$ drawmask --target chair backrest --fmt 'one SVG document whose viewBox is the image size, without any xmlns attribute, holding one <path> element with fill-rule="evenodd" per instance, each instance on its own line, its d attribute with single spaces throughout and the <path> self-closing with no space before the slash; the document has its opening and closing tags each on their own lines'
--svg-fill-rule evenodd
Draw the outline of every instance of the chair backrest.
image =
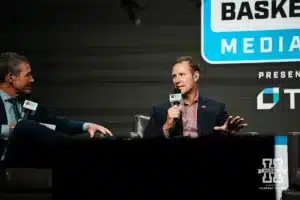
<svg viewBox="0 0 300 200">
<path fill-rule="evenodd" d="M 291 133 L 289 133 L 288 138 L 287 145 L 288 145 L 287 149 L 288 153 L 288 166 L 289 180 L 290 186 L 295 187 L 298 183 L 298 187 L 300 187 L 300 133 L 294 132 Z"/>
<path fill-rule="evenodd" d="M 291 188 L 289 189 L 293 189 L 296 190 L 300 192 L 300 168 L 298 169 L 293 170 L 289 186 Z"/>
<path fill-rule="evenodd" d="M 149 122 L 150 118 L 149 116 L 141 115 L 135 115 L 134 118 L 133 132 L 135 135 L 136 133 L 138 137 L 143 138 L 144 132 Z"/>
</svg>

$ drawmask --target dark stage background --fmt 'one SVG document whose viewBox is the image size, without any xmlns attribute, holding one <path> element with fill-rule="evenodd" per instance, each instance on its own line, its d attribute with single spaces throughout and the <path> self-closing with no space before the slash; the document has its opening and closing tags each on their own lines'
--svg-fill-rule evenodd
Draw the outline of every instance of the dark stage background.
<svg viewBox="0 0 300 200">
<path fill-rule="evenodd" d="M 298 69 L 299 63 L 210 65 L 203 60 L 200 53 L 200 10 L 193 1 L 183 0 L 154 0 L 144 1 L 145 8 L 141 13 L 142 25 L 138 26 L 133 25 L 122 7 L 119 0 L 87 0 L 79 2 L 75 1 L 58 0 L 54 1 L 49 0 L 20 2 L 12 2 L 2 7 L 1 52 L 8 51 L 13 51 L 25 54 L 31 60 L 33 72 L 36 80 L 34 88 L 35 95 L 43 102 L 54 109 L 59 113 L 73 119 L 86 120 L 99 123 L 109 128 L 117 135 L 128 134 L 132 129 L 134 114 L 150 115 L 152 104 L 168 100 L 168 96 L 172 88 L 171 79 L 171 69 L 174 61 L 178 56 L 191 55 L 201 64 L 202 69 L 200 85 L 200 95 L 208 96 L 226 103 L 230 112 L 235 115 L 240 115 L 246 118 L 249 126 L 245 131 L 255 131 L 264 134 L 284 134 L 288 131 L 295 131 L 299 130 L 298 112 L 300 108 L 299 99 L 296 94 L 296 110 L 288 110 L 288 99 L 284 99 L 271 111 L 256 111 L 256 96 L 265 87 L 279 86 L 284 88 L 291 87 L 299 88 L 297 80 L 258 80 L 257 71 Z"/>
</svg>

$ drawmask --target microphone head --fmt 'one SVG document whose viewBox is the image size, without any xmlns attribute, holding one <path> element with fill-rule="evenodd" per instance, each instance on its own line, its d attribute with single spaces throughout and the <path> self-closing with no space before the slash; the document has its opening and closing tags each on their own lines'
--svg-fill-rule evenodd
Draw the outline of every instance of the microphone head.
<svg viewBox="0 0 300 200">
<path fill-rule="evenodd" d="M 174 94 L 170 94 L 169 100 L 172 106 L 177 105 L 183 104 L 183 98 L 181 92 L 178 88 L 174 88 L 173 93 Z"/>
<path fill-rule="evenodd" d="M 24 109 L 27 109 L 32 111 L 36 111 L 38 105 L 39 104 L 32 101 L 26 100 L 25 99 L 23 106 Z"/>
<path fill-rule="evenodd" d="M 173 94 L 176 94 L 181 93 L 180 89 L 176 88 L 173 89 Z"/>
</svg>

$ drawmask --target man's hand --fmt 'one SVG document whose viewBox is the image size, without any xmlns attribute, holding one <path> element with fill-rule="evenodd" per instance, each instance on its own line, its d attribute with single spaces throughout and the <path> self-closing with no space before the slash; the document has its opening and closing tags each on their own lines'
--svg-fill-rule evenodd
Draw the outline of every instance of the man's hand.
<svg viewBox="0 0 300 200">
<path fill-rule="evenodd" d="M 230 133 L 234 134 L 241 130 L 243 128 L 247 127 L 247 123 L 244 123 L 244 119 L 239 116 L 233 118 L 233 116 L 229 116 L 226 121 L 222 126 L 218 126 L 214 127 L 214 130 L 221 131 L 229 132 Z"/>
<path fill-rule="evenodd" d="M 168 130 L 169 129 L 173 127 L 175 117 L 176 118 L 180 118 L 180 107 L 177 105 L 176 105 L 172 106 L 172 107 L 168 109 L 168 112 L 167 119 L 164 125 L 164 128 Z"/>
<path fill-rule="evenodd" d="M 105 135 L 107 135 L 112 136 L 113 134 L 106 128 L 97 124 L 91 123 L 89 123 L 88 126 L 88 133 L 89 133 L 91 138 L 93 138 L 95 134 L 95 132 L 99 131 L 100 132 Z"/>
</svg>

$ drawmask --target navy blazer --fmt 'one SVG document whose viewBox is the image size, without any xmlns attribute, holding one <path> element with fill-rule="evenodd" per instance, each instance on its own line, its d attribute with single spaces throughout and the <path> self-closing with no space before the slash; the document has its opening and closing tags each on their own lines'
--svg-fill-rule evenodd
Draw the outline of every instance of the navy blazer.
<svg viewBox="0 0 300 200">
<path fill-rule="evenodd" d="M 38 104 L 38 106 L 36 110 L 33 114 L 28 115 L 28 120 L 33 120 L 42 123 L 44 123 L 56 125 L 56 131 L 57 131 L 70 135 L 78 134 L 83 133 L 83 126 L 84 122 L 69 120 L 64 117 L 60 117 L 56 115 L 50 110 L 45 106 L 41 104 Z M 0 97 L 0 125 L 8 125 L 7 124 L 8 122 L 3 100 Z M 0 156 L 1 156 L 4 150 L 4 145 L 5 141 L 0 137 Z M 38 102 L 34 100 L 33 100 L 31 101 Z M 1 126 L 0 127 L 0 132 L 1 130 Z"/>
<path fill-rule="evenodd" d="M 220 132 L 214 130 L 214 127 L 223 125 L 228 117 L 229 116 L 224 104 L 215 100 L 199 96 L 198 101 L 197 121 L 198 135 L 200 136 L 212 134 L 217 134 Z M 153 138 L 164 137 L 162 128 L 167 118 L 167 114 L 168 110 L 172 105 L 168 102 L 161 104 L 153 106 L 152 111 L 151 117 L 149 123 L 144 132 L 144 138 Z M 183 127 L 182 120 L 178 120 L 174 128 L 170 133 L 170 137 L 179 136 L 183 136 Z"/>
<path fill-rule="evenodd" d="M 28 116 L 27 120 L 33 120 L 42 123 L 44 123 L 56 125 L 56 130 L 63 133 L 68 134 L 75 134 L 82 133 L 83 131 L 83 126 L 84 122 L 69 120 L 64 117 L 60 117 L 54 114 L 54 112 L 49 109 L 45 106 L 39 103 L 35 112 L 29 115 Z M 7 118 L 3 100 L 0 97 L 0 124 L 3 125 L 7 124 Z M 34 100 L 33 100 L 31 101 L 38 102 Z M 1 125 L 0 128 L 1 130 Z"/>
</svg>

